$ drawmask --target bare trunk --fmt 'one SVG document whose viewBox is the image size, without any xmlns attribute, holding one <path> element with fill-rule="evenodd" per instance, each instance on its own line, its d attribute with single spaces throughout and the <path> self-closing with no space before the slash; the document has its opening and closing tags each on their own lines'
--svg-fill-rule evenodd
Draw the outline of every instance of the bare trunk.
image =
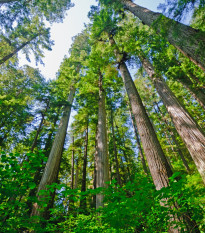
<svg viewBox="0 0 205 233">
<path fill-rule="evenodd" d="M 76 162 L 76 169 L 75 178 L 75 182 L 74 189 L 77 189 L 78 187 L 79 173 L 79 157 Z"/>
<path fill-rule="evenodd" d="M 98 144 L 97 142 L 98 138 L 97 140 L 98 134 L 98 126 L 96 126 L 96 130 L 95 141 L 95 149 L 94 162 L 94 166 L 93 181 L 93 189 L 96 189 L 96 162 L 98 153 L 97 150 L 97 144 Z M 96 195 L 93 195 L 93 206 L 96 210 Z"/>
<path fill-rule="evenodd" d="M 113 141 L 114 153 L 116 167 L 117 181 L 120 186 L 122 185 L 120 174 L 119 170 L 119 166 L 118 157 L 116 143 L 115 132 L 113 120 L 113 110 L 111 105 L 111 120 L 112 136 Z"/>
<path fill-rule="evenodd" d="M 87 118 L 87 123 L 85 138 L 84 156 L 83 163 L 83 170 L 82 181 L 81 192 L 85 192 L 86 190 L 86 178 L 87 172 L 86 174 L 87 162 L 87 157 L 88 141 L 88 121 L 89 121 Z M 81 210 L 85 210 L 86 208 L 86 197 L 83 197 L 85 198 L 80 200 L 80 204 Z"/>
<path fill-rule="evenodd" d="M 204 182 L 205 182 L 205 136 L 202 131 L 196 123 L 191 117 L 188 113 L 178 101 L 175 96 L 161 77 L 156 74 L 152 65 L 145 57 L 141 57 L 142 64 L 149 76 L 153 82 L 163 102 L 167 109 L 167 110 L 171 117 L 176 129 L 178 133 L 181 137 L 188 149 L 191 155 Z"/>
<path fill-rule="evenodd" d="M 61 119 L 58 130 L 56 134 L 48 160 L 42 177 L 38 188 L 37 195 L 39 200 L 41 200 L 46 196 L 39 195 L 40 190 L 47 190 L 47 185 L 51 185 L 53 183 L 57 182 L 57 180 L 62 153 L 66 135 L 68 123 L 69 121 L 72 103 L 74 98 L 75 90 L 76 89 L 72 86 L 70 90 L 70 93 L 68 99 L 69 105 L 65 106 L 62 118 Z M 33 206 L 32 214 L 30 215 L 35 216 L 39 216 L 41 215 L 40 210 L 39 211 L 40 207 L 36 202 Z"/>
<path fill-rule="evenodd" d="M 105 98 L 105 92 L 103 88 L 102 79 L 103 78 L 101 72 L 99 75 L 99 99 L 98 120 L 98 135 L 97 146 L 98 150 L 96 162 L 96 187 L 106 187 L 109 186 L 105 183 L 109 181 L 109 170 L 107 142 L 107 138 L 106 119 Z M 103 207 L 103 195 L 101 194 L 97 194 L 96 197 L 96 208 Z"/>
<path fill-rule="evenodd" d="M 188 163 L 185 158 L 180 148 L 180 146 L 173 132 L 172 131 L 171 129 L 170 131 L 169 125 L 166 119 L 163 118 L 163 115 L 158 104 L 159 103 L 155 103 L 160 114 L 162 118 L 162 119 L 165 123 L 167 127 L 166 127 L 168 132 L 169 132 L 173 141 L 176 146 L 176 151 L 177 149 L 178 154 L 180 157 L 182 161 L 184 166 L 186 169 L 188 173 L 190 173 L 190 169 Z"/>
<path fill-rule="evenodd" d="M 205 71 L 205 36 L 204 32 L 191 28 L 191 27 L 175 21 L 166 17 L 159 13 L 153 12 L 134 3 L 130 0 L 119 0 L 125 7 L 125 8 L 131 12 L 141 20 L 145 24 L 149 26 L 154 27 L 157 32 L 162 35 L 173 45 L 186 56 L 202 69 Z"/>
<path fill-rule="evenodd" d="M 134 119 L 132 115 L 132 113 L 129 105 L 129 110 L 130 116 L 132 123 L 136 139 L 139 152 L 140 158 L 142 163 L 143 169 L 146 175 L 148 175 L 149 171 L 148 173 L 148 168 L 147 168 L 143 152 L 140 142 L 140 140 L 137 130 Z"/>
<path fill-rule="evenodd" d="M 74 171 L 75 161 L 75 157 L 74 142 L 74 135 L 72 138 L 72 150 L 71 165 L 71 184 L 70 186 L 72 190 L 74 187 Z M 73 195 L 70 195 L 69 197 L 69 201 L 68 208 L 69 212 L 73 210 L 74 208 L 74 204 Z"/>
<path fill-rule="evenodd" d="M 72 151 L 71 166 L 71 189 L 75 188 L 74 187 L 74 160 L 75 156 L 74 143 L 74 135 L 72 138 L 72 144 L 73 146 Z"/>
<path fill-rule="evenodd" d="M 167 187 L 169 183 L 168 177 L 172 176 L 172 172 L 169 165 L 165 159 L 164 160 L 165 156 L 158 140 L 155 132 L 144 107 L 141 99 L 138 92 L 125 63 L 122 59 L 121 55 L 116 47 L 115 52 L 116 56 L 119 63 L 119 67 L 124 83 L 125 87 L 130 103 L 135 120 L 145 154 L 152 177 L 157 190 L 159 190 L 164 187 Z M 110 43 L 114 46 L 116 45 L 114 39 L 110 36 Z"/>
</svg>

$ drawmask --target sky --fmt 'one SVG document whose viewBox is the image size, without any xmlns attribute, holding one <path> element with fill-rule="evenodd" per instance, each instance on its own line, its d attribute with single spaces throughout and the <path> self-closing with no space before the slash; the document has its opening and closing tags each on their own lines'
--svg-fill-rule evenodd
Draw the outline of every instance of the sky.
<svg viewBox="0 0 205 233">
<path fill-rule="evenodd" d="M 97 5 L 97 2 L 94 0 L 71 0 L 76 5 L 70 9 L 67 13 L 67 15 L 62 23 L 56 23 L 51 26 L 51 37 L 55 44 L 52 48 L 52 51 L 45 51 L 44 53 L 45 57 L 43 58 L 44 66 L 39 64 L 38 67 L 43 75 L 47 79 L 55 79 L 56 74 L 63 59 L 65 55 L 68 55 L 68 51 L 72 43 L 72 37 L 73 37 L 82 31 L 84 27 L 84 23 L 88 23 L 90 21 L 87 17 L 91 5 Z M 134 2 L 153 11 L 158 11 L 157 6 L 166 0 L 135 0 Z M 33 58 L 31 63 L 29 63 L 25 60 L 24 56 L 20 55 L 21 59 L 20 60 L 20 65 L 28 64 L 33 67 L 36 67 Z"/>
</svg>

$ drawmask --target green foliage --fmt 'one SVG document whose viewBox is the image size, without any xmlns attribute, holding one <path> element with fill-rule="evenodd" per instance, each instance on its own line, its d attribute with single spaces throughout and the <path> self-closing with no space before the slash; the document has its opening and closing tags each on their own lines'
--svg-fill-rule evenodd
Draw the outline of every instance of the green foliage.
<svg viewBox="0 0 205 233">
<path fill-rule="evenodd" d="M 145 177 L 137 175 L 133 182 L 128 182 L 122 187 L 116 186 L 115 182 L 114 180 L 108 189 L 101 189 L 91 190 L 81 193 L 77 190 L 71 190 L 64 185 L 60 185 L 55 184 L 50 186 L 49 190 L 51 190 L 55 187 L 62 192 L 58 196 L 59 200 L 68 197 L 70 194 L 76 202 L 85 195 L 87 196 L 97 194 L 95 193 L 103 192 L 104 196 L 105 207 L 98 210 L 89 209 L 89 215 L 79 214 L 79 210 L 75 208 L 75 213 L 65 212 L 63 204 L 58 205 L 51 211 L 52 215 L 49 221 L 41 220 L 30 227 L 23 221 L 21 221 L 26 219 L 17 219 L 16 221 L 21 222 L 21 226 L 29 229 L 33 229 L 38 232 L 57 232 L 113 232 L 157 232 L 167 232 L 170 225 L 170 217 L 176 215 L 182 216 L 188 213 L 192 215 L 192 220 L 195 220 L 202 230 L 205 226 L 203 219 L 204 215 L 204 188 L 202 187 L 196 190 L 193 185 L 188 185 L 186 178 L 182 177 L 179 181 L 176 182 L 176 177 L 179 177 L 180 173 L 175 173 L 170 179 L 170 186 L 159 191 L 156 191 L 152 183 L 149 182 Z M 172 221 L 172 225 L 178 224 L 184 231 L 186 226 L 179 222 Z M 18 228 L 13 227 L 13 233 Z M 43 224 L 44 228 L 40 228 L 41 224 Z M 10 231 L 1 231 L 5 233 Z M 164 205 L 160 205 L 163 201 Z M 178 206 L 176 209 L 176 202 Z"/>
<path fill-rule="evenodd" d="M 0 162 L 0 184 L 1 182 L 0 205 L 0 232 L 17 232 L 23 227 L 29 227 L 28 221 L 29 217 L 27 214 L 28 208 L 27 204 L 29 191 L 35 188 L 37 184 L 34 181 L 34 176 L 36 172 L 42 165 L 43 160 L 45 164 L 46 159 L 43 153 L 39 152 L 36 154 L 28 153 L 23 156 L 17 153 L 13 153 L 7 154 L 1 151 Z M 36 200 L 34 198 L 32 201 Z"/>
</svg>

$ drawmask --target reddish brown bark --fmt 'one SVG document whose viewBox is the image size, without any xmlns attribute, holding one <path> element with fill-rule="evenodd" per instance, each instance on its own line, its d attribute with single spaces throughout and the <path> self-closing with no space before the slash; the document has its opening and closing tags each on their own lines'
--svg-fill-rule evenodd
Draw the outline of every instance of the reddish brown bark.
<svg viewBox="0 0 205 233">
<path fill-rule="evenodd" d="M 107 138 L 106 119 L 105 98 L 105 92 L 103 88 L 102 80 L 103 78 L 101 72 L 99 75 L 99 99 L 98 120 L 98 135 L 97 146 L 96 167 L 96 187 L 107 187 L 106 181 L 107 183 L 109 180 L 109 166 L 108 157 Z M 96 197 L 96 208 L 98 208 L 103 205 L 103 195 L 101 194 L 97 194 Z"/>
<path fill-rule="evenodd" d="M 140 58 L 144 68 L 153 82 L 157 91 L 162 99 L 163 102 L 166 107 L 168 112 L 171 117 L 176 129 L 178 133 L 181 137 L 189 151 L 192 158 L 195 163 L 200 174 L 205 183 L 205 136 L 203 132 L 189 114 L 179 102 L 175 96 L 161 77 L 157 74 L 156 74 L 154 69 L 152 65 L 147 58 L 140 54 Z"/>
</svg>

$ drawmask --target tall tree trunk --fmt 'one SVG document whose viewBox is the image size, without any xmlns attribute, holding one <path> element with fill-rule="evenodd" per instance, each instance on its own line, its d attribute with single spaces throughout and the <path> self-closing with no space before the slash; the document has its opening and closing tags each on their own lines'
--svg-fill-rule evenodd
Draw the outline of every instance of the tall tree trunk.
<svg viewBox="0 0 205 233">
<path fill-rule="evenodd" d="M 38 194 L 42 190 L 47 190 L 46 186 L 56 182 L 57 180 L 60 164 L 61 159 L 64 145 L 67 129 L 68 124 L 70 116 L 72 104 L 73 102 L 75 91 L 75 87 L 71 86 L 70 91 L 68 98 L 69 105 L 65 106 L 62 118 L 61 119 L 58 130 L 56 134 L 48 160 L 42 177 L 37 191 L 37 195 L 39 200 L 41 200 L 46 196 L 40 195 Z M 34 216 L 39 216 L 41 215 L 40 208 L 36 202 L 33 206 L 33 209 L 31 215 Z"/>
<path fill-rule="evenodd" d="M 186 168 L 187 172 L 190 173 L 190 169 L 188 163 L 185 158 L 182 151 L 181 152 L 180 146 L 173 132 L 169 127 L 169 124 L 167 120 L 165 119 L 164 118 L 160 108 L 158 104 L 159 103 L 155 103 L 155 104 L 157 107 L 158 111 L 160 114 L 162 119 L 166 125 L 167 126 L 166 128 L 167 130 L 170 134 L 173 141 L 176 146 L 176 148 L 177 152 L 181 159 L 185 168 Z"/>
<path fill-rule="evenodd" d="M 136 139 L 139 152 L 140 157 L 142 164 L 143 169 L 146 175 L 148 175 L 149 174 L 147 166 L 145 160 L 142 148 L 140 143 L 140 139 L 138 133 L 134 119 L 132 115 L 131 108 L 130 110 L 130 105 L 127 106 L 129 106 L 129 110 L 130 116 L 134 131 Z"/>
<path fill-rule="evenodd" d="M 159 13 L 153 12 L 134 3 L 130 0 L 120 0 L 124 7 L 131 12 L 141 20 L 145 24 L 149 26 L 154 27 L 156 31 L 166 37 L 167 40 L 186 56 L 202 69 L 205 71 L 205 33 L 201 31 L 191 28 L 191 27 L 175 21 L 166 17 Z"/>
<path fill-rule="evenodd" d="M 156 74 L 152 65 L 146 57 L 140 55 L 140 58 L 144 68 L 153 82 L 163 102 L 167 109 L 167 110 L 171 117 L 176 129 L 178 133 L 181 137 L 188 149 L 191 155 L 204 182 L 205 182 L 205 135 L 196 123 L 188 113 L 178 101 L 175 96 L 161 77 Z"/>
<path fill-rule="evenodd" d="M 77 189 L 78 188 L 79 174 L 79 158 L 77 158 L 76 163 L 76 169 L 75 178 L 75 182 L 74 189 Z M 80 153 L 81 153 L 81 152 L 80 151 Z"/>
<path fill-rule="evenodd" d="M 101 72 L 99 75 L 99 99 L 98 120 L 98 133 L 97 148 L 98 150 L 96 162 L 96 187 L 107 187 L 106 181 L 107 183 L 109 180 L 109 170 L 107 140 L 106 117 L 105 100 L 105 92 L 103 88 L 103 78 Z M 96 197 L 96 208 L 103 207 L 103 195 L 101 194 L 97 194 Z"/>
<path fill-rule="evenodd" d="M 97 144 L 98 137 L 97 139 L 98 135 L 98 125 L 96 125 L 96 129 L 95 140 L 95 149 L 94 162 L 94 166 L 93 181 L 93 189 L 96 189 L 96 162 L 98 153 L 97 148 L 97 146 L 98 142 Z M 97 209 L 96 208 L 96 195 L 93 195 L 93 208 Z"/>
<path fill-rule="evenodd" d="M 74 135 L 72 138 L 72 150 L 71 165 L 71 184 L 70 186 L 72 190 L 74 187 L 74 172 L 75 160 L 75 156 L 74 141 Z M 73 210 L 74 206 L 74 204 L 73 195 L 70 195 L 69 197 L 69 201 L 68 208 L 69 212 Z"/>
<path fill-rule="evenodd" d="M 83 167 L 82 183 L 81 190 L 81 192 L 85 192 L 86 190 L 86 178 L 87 172 L 86 174 L 87 162 L 87 158 L 88 142 L 88 127 L 89 119 L 87 119 L 87 124 L 85 134 L 85 141 L 84 152 Z M 86 198 L 84 195 L 83 199 L 80 200 L 80 206 L 81 210 L 86 210 Z"/>
<path fill-rule="evenodd" d="M 172 176 L 172 171 L 166 159 L 165 161 L 165 156 L 158 140 L 155 132 L 144 107 L 141 99 L 134 83 L 129 72 L 125 63 L 122 58 L 121 54 L 119 52 L 117 46 L 115 52 L 117 59 L 119 63 L 119 67 L 124 83 L 125 87 L 130 103 L 135 120 L 137 127 L 141 140 L 150 171 L 155 185 L 157 190 L 159 190 L 164 187 L 167 187 L 169 183 L 168 177 Z M 112 46 L 116 46 L 115 42 L 113 38 L 114 37 L 110 37 L 110 42 Z"/>
<path fill-rule="evenodd" d="M 115 47 L 115 52 L 119 66 L 119 67 L 124 83 L 131 106 L 132 110 L 136 123 L 142 143 L 145 154 L 153 181 L 157 190 L 158 190 L 169 185 L 169 178 L 172 174 L 171 169 L 167 161 L 163 151 L 157 138 L 157 136 L 147 114 L 144 106 L 138 92 L 125 63 L 117 47 Z M 170 226 L 169 233 L 180 233 L 180 227 Z M 110 35 L 110 41 L 111 45 L 116 46 L 114 39 Z M 170 222 L 174 221 L 172 220 L 178 221 L 177 216 L 170 216 Z"/>
<path fill-rule="evenodd" d="M 116 142 L 115 132 L 113 120 L 113 115 L 112 102 L 111 105 L 111 120 L 112 136 L 113 141 L 114 153 L 116 167 L 117 181 L 118 185 L 122 186 L 120 185 L 122 185 L 119 169 L 118 155 L 117 151 Z"/>
<path fill-rule="evenodd" d="M 0 60 L 0 66 L 2 64 L 8 60 L 13 56 L 16 54 L 23 48 L 27 45 L 38 36 L 41 35 L 39 34 L 41 33 L 37 34 L 31 38 L 31 39 L 24 43 L 22 45 L 17 48 L 12 52 L 1 59 Z"/>
<path fill-rule="evenodd" d="M 71 189 L 75 188 L 74 187 L 74 161 L 75 157 L 74 142 L 74 135 L 72 138 L 72 147 L 73 145 L 72 151 L 71 166 Z"/>
</svg>

